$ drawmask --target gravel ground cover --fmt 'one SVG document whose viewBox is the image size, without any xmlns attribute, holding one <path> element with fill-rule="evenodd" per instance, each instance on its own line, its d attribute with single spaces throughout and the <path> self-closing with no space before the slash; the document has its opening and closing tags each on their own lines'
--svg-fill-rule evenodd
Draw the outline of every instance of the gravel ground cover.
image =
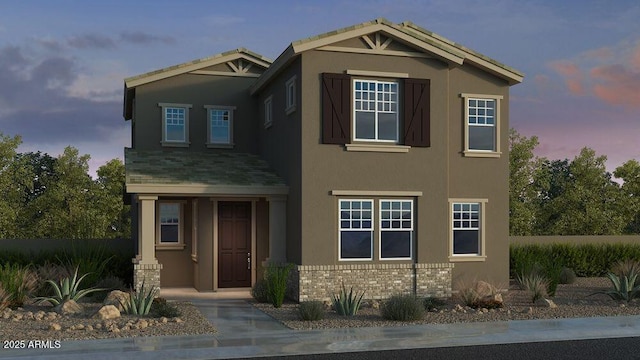
<svg viewBox="0 0 640 360">
<path fill-rule="evenodd" d="M 96 303 L 82 303 L 84 310 L 83 314 L 61 316 L 51 311 L 51 307 L 42 305 L 28 305 L 23 308 L 13 310 L 7 309 L 0 311 L 0 340 L 5 341 L 59 340 L 71 340 L 155 336 L 208 334 L 217 332 L 215 328 L 190 302 L 174 302 L 180 312 L 180 316 L 175 318 L 166 318 L 140 317 L 124 314 L 119 318 L 108 320 L 94 319 L 90 317 L 102 306 Z"/>
<path fill-rule="evenodd" d="M 559 284 L 556 293 L 556 297 L 551 298 L 558 308 L 551 308 L 532 304 L 527 292 L 518 288 L 514 282 L 510 283 L 509 291 L 503 295 L 504 307 L 495 310 L 483 309 L 478 310 L 463 306 L 460 302 L 450 298 L 440 310 L 426 313 L 422 320 L 413 322 L 388 321 L 381 317 L 379 309 L 374 308 L 371 303 L 364 305 L 355 317 L 346 317 L 338 315 L 331 309 L 327 307 L 324 319 L 319 321 L 301 321 L 298 316 L 296 303 L 286 303 L 278 310 L 269 304 L 253 303 L 254 306 L 281 322 L 286 326 L 293 329 L 314 329 L 360 327 L 402 326 L 419 324 L 522 320 L 560 318 L 640 315 L 640 304 L 637 300 L 630 303 L 613 301 L 608 296 L 601 294 L 589 296 L 597 291 L 608 290 L 611 286 L 608 278 L 578 278 L 574 284 L 567 285 Z"/>
</svg>

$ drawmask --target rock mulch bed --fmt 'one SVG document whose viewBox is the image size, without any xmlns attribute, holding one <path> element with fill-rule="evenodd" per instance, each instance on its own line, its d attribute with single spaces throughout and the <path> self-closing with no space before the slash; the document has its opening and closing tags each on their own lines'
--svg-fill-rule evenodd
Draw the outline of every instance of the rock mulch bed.
<svg viewBox="0 0 640 360">
<path fill-rule="evenodd" d="M 275 309 L 269 304 L 254 303 L 254 306 L 281 322 L 286 326 L 293 329 L 315 329 L 361 327 L 400 326 L 423 324 L 456 323 L 491 321 L 525 320 L 540 319 L 632 315 L 640 315 L 640 302 L 623 303 L 611 300 L 608 296 L 600 294 L 590 295 L 596 292 L 609 289 L 611 284 L 607 278 L 578 278 L 574 284 L 566 285 L 558 285 L 555 297 L 550 299 L 558 306 L 554 308 L 540 304 L 532 304 L 527 292 L 519 289 L 515 283 L 510 284 L 509 290 L 503 297 L 505 307 L 497 309 L 473 309 L 462 305 L 454 299 L 447 300 L 445 305 L 437 311 L 427 312 L 422 320 L 414 322 L 407 322 L 389 321 L 382 318 L 376 302 L 370 302 L 364 305 L 355 317 L 346 317 L 338 315 L 328 306 L 324 319 L 319 321 L 301 321 L 298 316 L 296 303 L 285 303 L 280 309 Z"/>
<path fill-rule="evenodd" d="M 81 303 L 83 309 L 80 313 L 62 315 L 54 312 L 52 306 L 40 305 L 28 305 L 14 310 L 6 309 L 0 312 L 0 338 L 7 341 L 34 340 L 70 340 L 154 336 L 185 335 L 208 334 L 215 333 L 217 329 L 189 302 L 174 302 L 180 312 L 180 316 L 174 318 L 142 316 L 142 317 L 124 314 L 117 318 L 104 320 L 94 316 L 103 305 L 96 303 Z"/>
</svg>

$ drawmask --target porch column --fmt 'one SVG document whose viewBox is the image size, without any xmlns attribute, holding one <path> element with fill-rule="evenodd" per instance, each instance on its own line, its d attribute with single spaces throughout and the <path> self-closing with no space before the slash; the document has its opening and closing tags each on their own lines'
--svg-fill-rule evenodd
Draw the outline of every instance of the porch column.
<svg viewBox="0 0 640 360">
<path fill-rule="evenodd" d="M 271 262 L 282 263 L 286 262 L 286 196 L 272 196 L 267 199 L 269 203 L 269 256 L 268 261 Z"/>
<path fill-rule="evenodd" d="M 138 253 L 134 260 L 134 280 L 135 288 L 139 290 L 143 283 L 147 289 L 153 286 L 160 288 L 160 271 L 163 267 L 158 262 L 155 256 L 156 222 L 155 208 L 158 197 L 156 196 L 138 195 L 139 211 L 138 236 Z"/>
</svg>

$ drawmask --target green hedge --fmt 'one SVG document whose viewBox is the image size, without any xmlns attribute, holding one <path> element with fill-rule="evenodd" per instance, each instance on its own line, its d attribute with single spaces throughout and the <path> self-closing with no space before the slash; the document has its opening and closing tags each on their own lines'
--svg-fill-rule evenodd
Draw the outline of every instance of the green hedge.
<svg viewBox="0 0 640 360">
<path fill-rule="evenodd" d="M 631 259 L 640 260 L 640 244 L 615 243 L 607 244 L 559 244 L 511 244 L 510 249 L 510 267 L 511 275 L 514 276 L 517 269 L 521 269 L 529 264 L 539 263 L 544 264 L 550 262 L 562 267 L 567 267 L 573 269 L 577 276 L 585 277 L 604 276 L 610 269 L 613 264 L 620 260 Z"/>
</svg>

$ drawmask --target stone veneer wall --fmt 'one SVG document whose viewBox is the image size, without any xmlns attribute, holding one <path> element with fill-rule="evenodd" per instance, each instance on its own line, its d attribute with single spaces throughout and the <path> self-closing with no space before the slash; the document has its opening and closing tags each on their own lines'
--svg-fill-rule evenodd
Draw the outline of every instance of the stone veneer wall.
<svg viewBox="0 0 640 360">
<path fill-rule="evenodd" d="M 364 298 L 369 299 L 383 299 L 397 293 L 414 293 L 418 296 L 450 297 L 452 293 L 452 270 L 454 265 L 449 263 L 425 264 L 360 264 L 338 265 L 320 265 L 312 266 L 298 265 L 292 272 L 289 280 L 290 286 L 290 297 L 300 302 L 314 300 L 329 301 L 332 295 L 339 292 L 342 284 L 348 289 L 353 287 L 354 291 L 365 291 Z"/>
<path fill-rule="evenodd" d="M 144 282 L 145 289 L 150 289 L 152 286 L 160 289 L 160 272 L 162 268 L 162 264 L 134 264 L 134 283 L 136 291 L 139 291 Z"/>
</svg>

